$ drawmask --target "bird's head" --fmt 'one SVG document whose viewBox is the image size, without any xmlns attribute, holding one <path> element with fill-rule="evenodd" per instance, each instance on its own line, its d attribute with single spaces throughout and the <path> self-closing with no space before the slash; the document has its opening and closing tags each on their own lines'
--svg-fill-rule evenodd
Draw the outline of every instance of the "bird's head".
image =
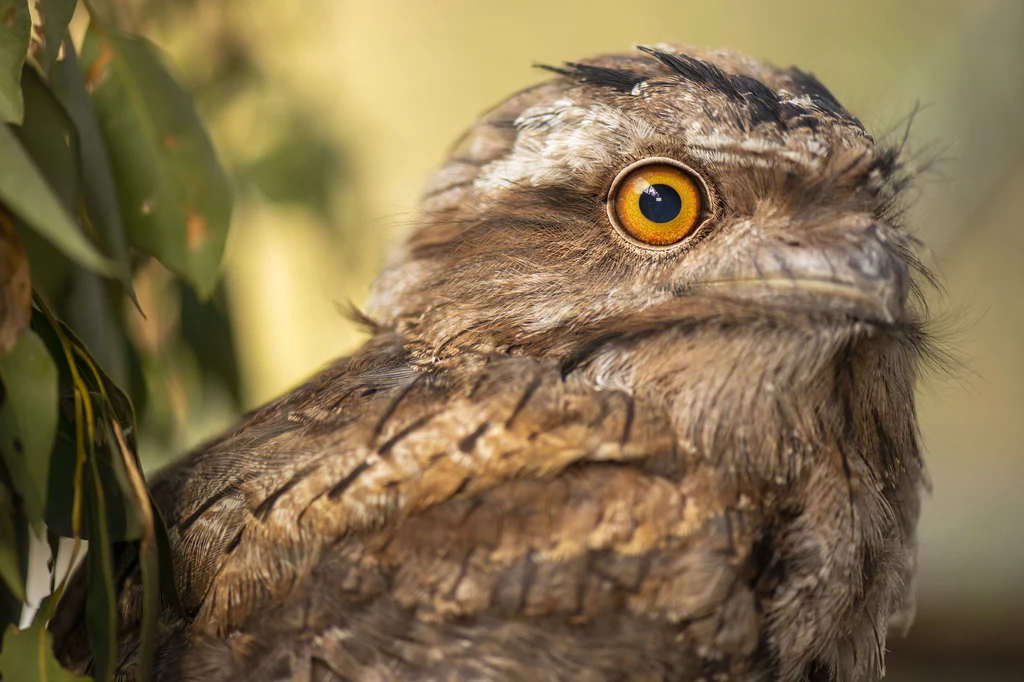
<svg viewBox="0 0 1024 682">
<path fill-rule="evenodd" d="M 696 53 L 660 46 L 548 69 L 558 77 L 519 93 L 490 111 L 465 134 L 425 191 L 418 228 L 378 283 L 372 306 L 381 323 L 398 329 L 423 358 L 441 358 L 470 349 L 562 355 L 594 339 L 659 326 L 709 323 L 771 327 L 811 324 L 837 337 L 870 329 L 901 329 L 916 322 L 908 298 L 916 265 L 909 237 L 892 222 L 904 179 L 895 150 L 878 147 L 859 122 L 813 76 L 796 69 L 781 69 L 732 53 Z"/>
</svg>

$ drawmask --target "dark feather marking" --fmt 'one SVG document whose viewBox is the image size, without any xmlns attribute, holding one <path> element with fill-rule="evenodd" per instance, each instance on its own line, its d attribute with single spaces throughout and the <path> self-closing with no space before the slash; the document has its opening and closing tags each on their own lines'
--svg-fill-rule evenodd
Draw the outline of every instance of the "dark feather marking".
<svg viewBox="0 0 1024 682">
<path fill-rule="evenodd" d="M 397 408 L 402 401 L 413 389 L 420 381 L 425 379 L 427 375 L 421 373 L 400 389 L 399 393 L 395 396 L 382 413 L 380 417 L 375 425 L 372 433 L 371 442 L 375 441 L 382 433 L 387 421 L 395 412 Z"/>
<path fill-rule="evenodd" d="M 186 532 L 203 514 L 220 501 L 224 499 L 236 489 L 234 484 L 229 484 L 208 498 L 188 517 L 178 525 L 179 532 Z"/>
<path fill-rule="evenodd" d="M 829 90 L 811 74 L 803 71 L 796 67 L 792 67 L 786 72 L 803 90 L 810 98 L 816 107 L 829 114 L 849 122 L 856 122 L 855 118 L 843 107 Z"/>
<path fill-rule="evenodd" d="M 735 558 L 737 555 L 735 538 L 737 531 L 733 519 L 734 511 L 730 510 L 726 510 L 723 516 L 726 529 L 726 535 L 729 541 L 729 554 Z"/>
<path fill-rule="evenodd" d="M 688 81 L 706 86 L 724 94 L 733 99 L 743 99 L 737 91 L 729 75 L 717 66 L 692 57 L 644 46 L 638 46 L 639 50 L 653 57 L 665 66 Z"/>
<path fill-rule="evenodd" d="M 841 406 L 843 423 L 843 438 L 837 440 L 837 446 L 839 450 L 847 483 L 851 517 L 851 523 L 856 523 L 856 517 L 852 476 L 852 472 L 846 447 L 846 443 L 852 443 L 856 436 L 852 402 L 854 386 L 852 350 L 848 344 L 844 349 L 842 360 L 838 363 L 837 370 L 838 377 L 835 383 L 835 401 Z"/>
<path fill-rule="evenodd" d="M 535 374 L 530 381 L 521 395 L 510 415 L 505 422 L 505 429 L 511 428 L 515 420 L 539 387 L 542 381 L 540 374 Z"/>
<path fill-rule="evenodd" d="M 808 128 L 813 133 L 818 131 L 819 122 L 812 111 L 795 103 L 794 102 L 779 102 L 780 113 L 780 117 L 787 127 L 791 128 L 798 127 Z"/>
<path fill-rule="evenodd" d="M 318 465 L 314 464 L 302 468 L 291 477 L 287 482 L 271 493 L 254 509 L 253 515 L 263 521 L 268 518 L 277 500 L 316 469 Z"/>
<path fill-rule="evenodd" d="M 620 443 L 623 447 L 627 444 L 631 435 L 635 416 L 635 403 L 633 398 L 627 394 L 622 394 L 625 399 L 626 411 Z"/>
<path fill-rule="evenodd" d="M 438 414 L 437 411 L 420 416 L 402 428 L 378 448 L 377 453 L 384 458 L 398 442 L 425 424 Z"/>
<path fill-rule="evenodd" d="M 535 581 L 538 569 L 538 567 L 531 554 L 524 559 L 524 567 L 522 577 L 520 598 L 519 601 L 518 612 L 522 613 L 525 609 L 529 593 Z"/>
<path fill-rule="evenodd" d="M 487 356 L 484 361 L 484 367 L 480 372 L 473 385 L 467 397 L 471 402 L 475 398 L 478 391 L 488 377 L 488 374 L 486 370 L 491 361 L 491 356 Z"/>
<path fill-rule="evenodd" d="M 489 422 L 485 421 L 477 427 L 474 431 L 458 441 L 458 447 L 460 451 L 467 454 L 473 451 L 477 440 L 482 436 L 489 426 Z"/>
<path fill-rule="evenodd" d="M 641 557 L 637 573 L 637 578 L 634 590 L 637 594 L 642 590 L 643 584 L 648 577 L 652 568 L 653 560 L 652 554 L 648 552 Z"/>
<path fill-rule="evenodd" d="M 325 404 L 324 408 L 329 411 L 334 412 L 338 410 L 351 396 L 355 390 L 354 388 L 352 389 L 339 391 L 338 395 L 329 402 Z M 331 428 L 337 428 L 333 422 L 331 424 Z"/>
<path fill-rule="evenodd" d="M 372 465 L 368 462 L 364 461 L 360 463 L 340 481 L 331 488 L 326 494 L 329 500 L 335 500 L 345 492 L 354 482 L 358 476 L 368 469 Z"/>
<path fill-rule="evenodd" d="M 472 477 L 467 475 L 468 476 L 464 476 L 458 486 L 450 493 L 449 498 L 455 499 L 466 490 L 469 486 L 472 481 Z"/>
<path fill-rule="evenodd" d="M 243 536 L 245 528 L 243 526 L 227 545 L 225 550 L 225 554 L 229 555 L 235 551 L 239 545 Z"/>
<path fill-rule="evenodd" d="M 621 91 L 629 92 L 639 83 L 643 82 L 644 77 L 625 69 L 621 69 L 571 62 L 566 62 L 562 68 L 538 63 L 536 67 L 580 82 L 602 87 L 607 87 Z"/>
<path fill-rule="evenodd" d="M 585 607 L 585 601 L 588 584 L 588 575 L 592 570 L 591 552 L 588 552 L 583 555 L 582 567 L 580 573 L 577 577 L 576 591 L 575 595 L 576 601 L 576 607 L 574 611 L 575 615 L 582 615 Z"/>
<path fill-rule="evenodd" d="M 781 102 L 778 94 L 762 82 L 750 76 L 738 74 L 731 75 L 714 65 L 694 57 L 641 46 L 640 50 L 653 57 L 675 73 L 690 82 L 702 85 L 746 105 L 751 123 L 772 123 L 784 128 L 791 124 L 816 129 L 817 125 L 811 116 L 812 112 L 792 102 Z M 841 106 L 831 92 L 814 77 L 794 67 L 786 72 L 810 99 L 816 110 L 847 122 L 857 123 L 855 118 Z"/>
<path fill-rule="evenodd" d="M 746 104 L 749 111 L 752 123 L 771 123 L 779 125 L 785 125 L 780 104 L 776 93 L 757 79 L 742 75 L 737 75 L 730 78 L 731 82 Z"/>
<path fill-rule="evenodd" d="M 487 121 L 487 126 L 501 130 L 517 130 L 516 118 L 502 118 L 500 119 L 495 119 Z"/>
<path fill-rule="evenodd" d="M 626 332 L 610 331 L 599 335 L 585 343 L 578 345 L 576 349 L 561 360 L 560 367 L 561 376 L 563 380 L 586 363 L 596 353 L 607 344 L 626 335 Z"/>
</svg>

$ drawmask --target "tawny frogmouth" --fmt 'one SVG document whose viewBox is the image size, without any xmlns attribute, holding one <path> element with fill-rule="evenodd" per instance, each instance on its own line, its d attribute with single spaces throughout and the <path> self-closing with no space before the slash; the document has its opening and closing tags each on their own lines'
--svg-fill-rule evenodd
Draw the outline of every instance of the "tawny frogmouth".
<svg viewBox="0 0 1024 682">
<path fill-rule="evenodd" d="M 170 529 L 185 617 L 166 608 L 159 623 L 158 680 L 532 680 L 874 680 L 881 674 L 888 624 L 910 613 L 916 525 L 923 474 L 914 403 L 915 368 L 926 344 L 911 277 L 924 274 L 896 217 L 906 174 L 896 150 L 878 145 L 815 77 L 732 54 L 658 47 L 551 68 L 556 77 L 513 96 L 473 124 L 427 186 L 416 229 L 375 286 L 366 345 L 161 473 L 152 485 Z M 128 565 L 122 569 L 120 675 L 133 679 L 141 601 L 139 575 Z M 89 658 L 74 598 L 55 623 L 64 662 L 87 671 Z"/>
</svg>

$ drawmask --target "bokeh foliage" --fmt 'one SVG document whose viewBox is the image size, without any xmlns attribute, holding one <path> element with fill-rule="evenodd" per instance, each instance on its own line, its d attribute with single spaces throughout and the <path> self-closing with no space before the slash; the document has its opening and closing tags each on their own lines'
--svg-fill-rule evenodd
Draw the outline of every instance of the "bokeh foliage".
<svg viewBox="0 0 1024 682">
<path fill-rule="evenodd" d="M 384 250 L 394 247 L 415 217 L 416 198 L 426 175 L 467 125 L 501 98 L 547 77 L 530 67 L 663 41 L 728 49 L 811 71 L 879 138 L 902 135 L 908 114 L 920 105 L 908 146 L 912 153 L 944 148 L 943 158 L 921 182 L 907 223 L 932 251 L 923 255 L 941 276 L 946 292 L 929 292 L 940 344 L 960 358 L 962 364 L 923 373 L 919 395 L 923 437 L 934 488 L 921 513 L 918 619 L 907 640 L 892 638 L 888 680 L 1022 679 L 1018 655 L 1016 675 L 976 665 L 1017 649 L 1024 630 L 1024 544 L 1019 539 L 1024 503 L 1018 484 L 1024 475 L 1024 309 L 1021 302 L 1024 199 L 1024 4 L 1017 0 L 726 0 L 649 0 L 641 5 L 614 0 L 436 0 L 312 0 L 288 4 L 269 0 L 118 0 L 125 20 L 173 54 L 228 165 L 240 179 L 236 220 L 225 259 L 225 298 L 232 314 L 245 406 L 271 399 L 359 341 L 334 310 L 333 301 L 363 301 Z M 341 161 L 336 171 L 325 169 L 318 156 L 289 145 L 299 130 Z M 330 187 L 327 207 L 310 204 L 317 193 L 280 192 L 277 187 L 315 188 Z M 189 439 L 208 436 L 209 423 Z M 274 167 L 291 169 L 275 179 Z"/>
<path fill-rule="evenodd" d="M 368 282 L 412 219 L 420 183 L 464 127 L 489 105 L 545 77 L 530 67 L 665 40 L 735 50 L 812 71 L 876 134 L 898 129 L 918 102 L 924 107 L 911 130 L 910 149 L 950 148 L 923 187 L 909 224 L 931 248 L 947 294 L 933 299 L 941 339 L 966 366 L 952 369 L 958 380 L 926 375 L 920 392 L 923 435 L 935 491 L 922 515 L 918 619 L 907 640 L 892 639 L 888 680 L 1021 679 L 1018 647 L 1023 627 L 1024 544 L 1018 538 L 1024 503 L 1018 484 L 1024 476 L 1024 307 L 1021 303 L 1024 188 L 1024 4 L 1017 0 L 850 0 L 733 0 L 718 2 L 651 0 L 642 6 L 614 0 L 521 0 L 497 4 L 466 0 L 309 0 L 296 4 L 261 0 L 108 0 L 94 5 L 107 25 L 152 39 L 172 56 L 179 82 L 186 82 L 236 189 L 236 217 L 226 249 L 224 280 L 205 303 L 159 262 L 130 250 L 132 279 L 145 319 L 117 285 L 83 268 L 33 268 L 32 282 L 133 400 L 144 467 L 152 467 L 226 425 L 237 411 L 271 398 L 360 340 L 335 310 L 335 301 L 364 301 Z M 11 45 L 8 30 L 29 20 L 16 0 L 0 0 L 0 46 Z M 32 255 L 55 249 L 27 228 L 20 235 Z M 0 85 L 21 73 L 9 68 L 10 51 L 0 50 Z M 94 306 L 97 289 L 114 293 L 113 306 Z M 78 46 L 84 33 L 80 11 L 71 28 Z M 7 252 L 7 233 L 0 229 L 0 252 Z"/>
<path fill-rule="evenodd" d="M 144 595 L 140 679 L 148 679 L 160 602 L 177 604 L 166 530 L 144 482 L 136 410 L 166 398 L 166 386 L 146 379 L 145 364 L 156 365 L 145 332 L 132 333 L 149 302 L 164 302 L 136 291 L 158 276 L 179 300 L 192 325 L 175 325 L 172 334 L 184 346 L 211 333 L 218 335 L 192 354 L 215 365 L 217 375 L 237 393 L 229 326 L 217 303 L 217 282 L 231 215 L 232 189 L 189 95 L 169 71 L 159 50 L 145 39 L 117 29 L 110 6 L 66 0 L 0 0 L 0 573 L 0 676 L 7 680 L 78 680 L 57 665 L 46 628 L 71 572 L 50 571 L 50 590 L 24 628 L 31 538 L 48 543 L 55 562 L 62 537 L 71 539 L 71 568 L 83 552 L 87 571 L 86 627 L 93 654 L 93 680 L 112 680 L 116 658 L 115 564 L 129 552 L 141 568 Z M 77 9 L 80 20 L 76 40 L 69 29 Z"/>
</svg>

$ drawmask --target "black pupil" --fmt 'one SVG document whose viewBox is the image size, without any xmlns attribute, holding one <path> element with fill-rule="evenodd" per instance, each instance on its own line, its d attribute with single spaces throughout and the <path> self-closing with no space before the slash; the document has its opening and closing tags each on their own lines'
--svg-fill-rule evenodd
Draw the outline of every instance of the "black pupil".
<svg viewBox="0 0 1024 682">
<path fill-rule="evenodd" d="M 667 184 L 654 184 L 645 189 L 639 198 L 639 207 L 642 214 L 649 220 L 656 223 L 663 223 L 670 222 L 681 213 L 682 203 L 680 196 L 676 190 Z"/>
</svg>

